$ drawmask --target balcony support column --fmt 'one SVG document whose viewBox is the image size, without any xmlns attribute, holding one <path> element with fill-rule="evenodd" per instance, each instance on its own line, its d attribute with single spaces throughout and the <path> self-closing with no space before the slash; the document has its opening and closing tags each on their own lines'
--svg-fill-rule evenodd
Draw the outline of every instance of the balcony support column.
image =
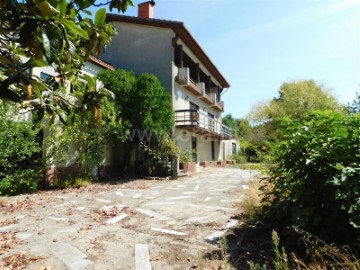
<svg viewBox="0 0 360 270">
<path fill-rule="evenodd" d="M 184 63 L 183 56 L 183 46 L 181 45 L 179 45 L 179 60 L 180 68 L 183 68 Z"/>
<path fill-rule="evenodd" d="M 199 83 L 200 81 L 200 70 L 199 63 L 196 63 L 195 66 L 195 70 L 196 76 L 195 80 L 196 78 L 196 83 Z"/>
</svg>

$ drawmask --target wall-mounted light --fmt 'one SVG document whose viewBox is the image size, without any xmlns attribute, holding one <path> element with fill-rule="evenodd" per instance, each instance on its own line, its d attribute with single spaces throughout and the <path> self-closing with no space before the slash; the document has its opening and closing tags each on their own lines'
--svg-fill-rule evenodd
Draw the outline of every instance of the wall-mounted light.
<svg viewBox="0 0 360 270">
<path fill-rule="evenodd" d="M 182 134 L 185 135 L 188 133 L 185 131 L 183 131 Z"/>
</svg>

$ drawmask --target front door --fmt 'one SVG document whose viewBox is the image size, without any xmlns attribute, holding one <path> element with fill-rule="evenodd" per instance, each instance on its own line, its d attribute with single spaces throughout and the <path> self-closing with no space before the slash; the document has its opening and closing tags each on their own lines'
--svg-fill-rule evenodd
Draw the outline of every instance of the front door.
<svg viewBox="0 0 360 270">
<path fill-rule="evenodd" d="M 193 136 L 192 137 L 192 148 L 193 152 L 192 154 L 193 162 L 197 162 L 197 138 Z"/>
<path fill-rule="evenodd" d="M 213 141 L 211 141 L 211 151 L 212 161 L 215 161 L 215 142 Z"/>
</svg>

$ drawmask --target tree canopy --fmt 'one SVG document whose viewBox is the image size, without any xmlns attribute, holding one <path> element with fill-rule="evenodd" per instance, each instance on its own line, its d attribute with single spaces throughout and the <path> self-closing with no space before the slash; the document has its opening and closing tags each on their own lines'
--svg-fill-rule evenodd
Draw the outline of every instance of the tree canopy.
<svg viewBox="0 0 360 270">
<path fill-rule="evenodd" d="M 122 119 L 122 122 L 134 131 L 161 134 L 168 133 L 173 126 L 174 120 L 171 96 L 161 85 L 160 81 L 156 76 L 149 74 L 142 74 L 136 78 L 135 74 L 131 71 L 119 70 L 114 71 L 106 70 L 99 74 L 99 77 L 106 87 L 115 94 L 115 102 L 118 109 L 118 117 Z"/>
<path fill-rule="evenodd" d="M 351 114 L 360 113 L 360 94 L 358 93 L 356 93 L 356 97 L 352 102 L 352 103 L 348 105 L 348 109 Z"/>
<path fill-rule="evenodd" d="M 330 91 L 323 86 L 317 83 L 313 80 L 302 80 L 298 81 L 286 82 L 279 88 L 279 97 L 273 98 L 270 102 L 259 104 L 252 108 L 251 112 L 249 114 L 249 119 L 254 122 L 261 123 L 268 121 L 272 121 L 280 118 L 287 117 L 294 119 L 301 119 L 306 116 L 310 112 L 316 110 L 330 110 L 338 112 L 344 111 L 344 109 L 335 98 L 331 95 Z"/>
<path fill-rule="evenodd" d="M 12 101 L 36 110 L 47 111 L 53 111 L 57 108 L 69 105 L 66 98 L 61 95 L 59 90 L 66 82 L 73 79 L 89 56 L 94 54 L 99 55 L 105 46 L 110 43 L 111 39 L 116 33 L 111 24 L 105 22 L 106 14 L 105 8 L 98 9 L 93 20 L 89 7 L 94 6 L 99 7 L 109 5 L 109 8 L 124 12 L 129 5 L 133 5 L 132 0 L 110 0 L 103 4 L 92 0 L 46 0 L 42 1 L 24 0 L 0 1 L 0 99 Z M 48 85 L 31 73 L 33 67 L 52 66 L 58 75 L 52 84 Z"/>
</svg>

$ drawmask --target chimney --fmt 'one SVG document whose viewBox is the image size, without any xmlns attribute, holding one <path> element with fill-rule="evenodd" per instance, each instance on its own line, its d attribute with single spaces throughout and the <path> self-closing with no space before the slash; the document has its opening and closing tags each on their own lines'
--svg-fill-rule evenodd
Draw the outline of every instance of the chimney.
<svg viewBox="0 0 360 270">
<path fill-rule="evenodd" d="M 154 13 L 153 8 L 155 4 L 155 1 L 149 1 L 142 3 L 138 4 L 138 17 L 143 18 L 150 18 L 150 19 L 154 18 Z"/>
</svg>

